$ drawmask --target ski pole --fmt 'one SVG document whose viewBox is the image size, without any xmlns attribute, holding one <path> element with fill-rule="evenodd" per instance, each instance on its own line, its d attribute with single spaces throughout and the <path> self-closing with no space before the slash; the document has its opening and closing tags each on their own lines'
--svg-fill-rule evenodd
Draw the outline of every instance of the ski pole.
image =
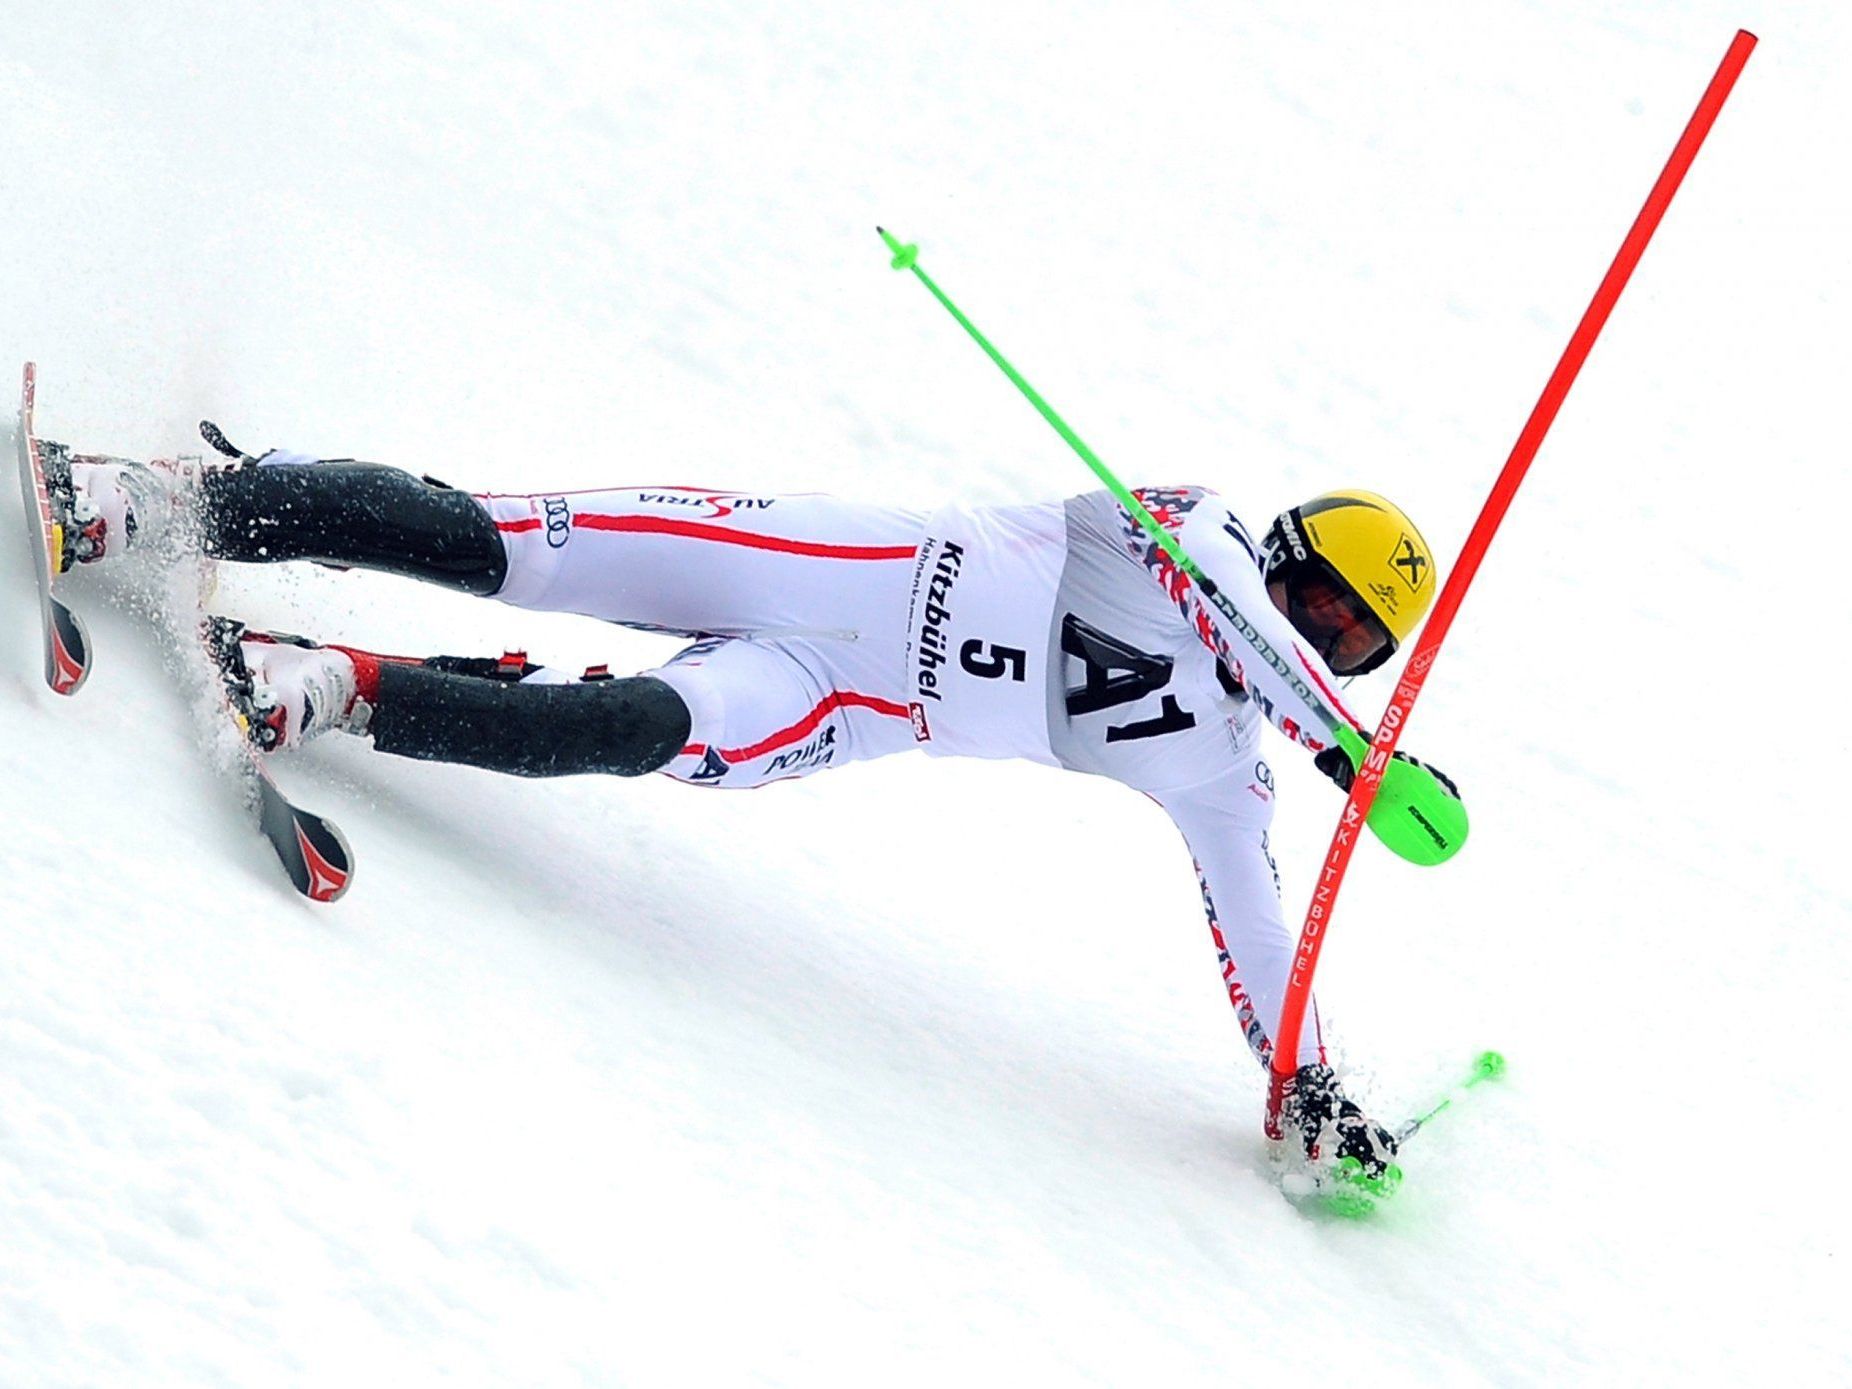
<svg viewBox="0 0 1852 1389">
<path fill-rule="evenodd" d="M 1343 746 L 1354 762 L 1362 761 L 1368 746 L 1364 736 L 1338 708 L 1322 683 L 1314 687 L 1224 593 L 1140 501 L 918 265 L 918 246 L 901 243 L 883 228 L 876 229 L 893 253 L 892 269 L 912 272 L 1099 478 L 1130 517 L 1170 557 L 1204 601 L 1213 606 L 1325 726 L 1332 741 Z M 1430 777 L 1425 781 L 1396 780 L 1398 773 L 1409 769 L 1398 766 L 1388 769 L 1389 788 L 1375 803 L 1380 814 L 1368 818 L 1367 824 L 1392 851 L 1411 861 L 1430 864 L 1443 861 L 1464 842 L 1465 825 L 1455 794 Z M 1437 826 L 1458 826 L 1446 836 Z"/>
<path fill-rule="evenodd" d="M 876 229 L 892 253 L 892 269 L 912 272 L 1112 493 L 1114 497 L 1190 579 L 1204 598 L 1223 614 L 1248 643 L 1293 690 L 1298 697 L 1333 729 L 1349 729 L 1349 722 L 1324 699 L 1236 608 L 1170 533 L 1163 528 L 1140 501 L 918 265 L 918 246 L 901 242 L 882 227 Z"/>
<path fill-rule="evenodd" d="M 1757 42 L 1755 35 L 1739 29 L 1559 359 L 1491 491 L 1413 651 L 1355 777 L 1305 917 L 1276 1032 L 1265 1129 L 1270 1140 L 1284 1137 L 1281 1113 L 1287 1089 L 1294 1076 L 1303 1021 L 1324 936 L 1361 826 L 1365 822 L 1395 747 L 1462 600 L 1516 492 L 1598 336 Z"/>
<path fill-rule="evenodd" d="M 1404 1143 L 1414 1134 L 1481 1082 L 1502 1075 L 1506 1067 L 1505 1058 L 1499 1052 L 1488 1050 L 1476 1058 L 1471 1071 L 1460 1083 L 1450 1089 L 1423 1113 L 1407 1121 L 1397 1129 L 1395 1135 L 1398 1145 Z"/>
</svg>

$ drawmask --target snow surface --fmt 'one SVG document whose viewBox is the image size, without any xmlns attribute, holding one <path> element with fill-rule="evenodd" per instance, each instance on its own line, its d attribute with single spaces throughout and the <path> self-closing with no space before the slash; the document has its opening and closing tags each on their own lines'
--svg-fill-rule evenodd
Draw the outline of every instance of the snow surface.
<svg viewBox="0 0 1852 1389">
<path fill-rule="evenodd" d="M 6 1385 L 1662 1384 L 1847 1381 L 1844 1036 L 1852 912 L 1842 864 L 1845 634 L 1848 17 L 1829 4 L 804 5 L 26 3 L 0 45 L 0 365 L 37 358 L 47 435 L 143 455 L 186 447 L 202 414 L 243 442 L 373 456 L 483 489 L 671 481 L 905 501 L 1035 499 L 1085 489 L 1086 474 L 917 286 L 887 271 L 876 220 L 923 245 L 923 263 L 1127 478 L 1217 484 L 1251 520 L 1345 483 L 1393 493 L 1449 556 L 1735 27 L 1764 41 L 1577 387 L 1466 606 L 1404 744 L 1458 776 L 1476 819 L 1472 844 L 1442 870 L 1360 854 L 1327 950 L 1321 997 L 1354 1082 L 1381 1114 L 1409 1114 L 1492 1044 L 1512 1071 L 1410 1145 L 1405 1196 L 1364 1225 L 1293 1209 L 1265 1173 L 1259 1075 L 1222 994 L 1184 849 L 1160 813 L 1118 786 L 1026 766 L 899 759 L 743 796 L 589 778 L 537 784 L 388 759 L 336 738 L 281 769 L 300 799 L 344 825 L 360 863 L 352 893 L 330 910 L 297 902 L 199 751 L 200 735 L 120 577 L 72 576 L 100 655 L 77 700 L 41 687 L 20 529 L 0 525 L 0 990 L 0 1382 Z M 371 574 L 228 572 L 220 604 L 258 622 L 382 648 L 654 664 L 663 640 L 488 605 Z M 1308 765 L 1284 766 L 1277 845 L 1295 916 L 1339 802 Z"/>
</svg>

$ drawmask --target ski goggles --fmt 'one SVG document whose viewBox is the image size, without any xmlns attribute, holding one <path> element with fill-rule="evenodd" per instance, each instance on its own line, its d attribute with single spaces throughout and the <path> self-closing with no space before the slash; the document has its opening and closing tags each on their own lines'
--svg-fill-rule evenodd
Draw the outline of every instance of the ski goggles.
<svg viewBox="0 0 1852 1389">
<path fill-rule="evenodd" d="M 1285 579 L 1288 620 L 1336 676 L 1362 675 L 1381 666 L 1397 648 L 1393 636 L 1366 603 L 1323 561 L 1314 557 L 1295 565 Z"/>
</svg>

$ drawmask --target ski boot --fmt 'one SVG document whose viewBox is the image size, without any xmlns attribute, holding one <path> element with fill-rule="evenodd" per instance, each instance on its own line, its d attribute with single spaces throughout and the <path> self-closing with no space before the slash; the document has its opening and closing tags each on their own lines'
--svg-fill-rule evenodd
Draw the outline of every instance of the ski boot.
<svg viewBox="0 0 1852 1389">
<path fill-rule="evenodd" d="M 147 463 L 105 455 L 75 453 L 66 445 L 41 439 L 39 447 L 56 537 L 55 573 L 62 574 L 79 564 L 92 564 L 154 546 L 168 533 L 178 494 L 191 476 L 188 460 L 159 460 Z"/>
<path fill-rule="evenodd" d="M 41 439 L 38 449 L 52 521 L 52 569 L 55 576 L 66 573 L 77 564 L 98 562 L 105 554 L 112 530 L 110 519 L 85 487 L 80 490 L 75 481 L 69 446 Z M 125 508 L 118 512 L 113 530 L 125 540 L 132 527 L 131 513 Z"/>
<path fill-rule="evenodd" d="M 296 747 L 332 729 L 364 734 L 372 708 L 357 695 L 356 660 L 348 651 L 287 634 L 252 631 L 231 618 L 208 617 L 205 630 L 206 647 L 220 671 L 228 701 L 246 737 L 261 753 Z"/>
<path fill-rule="evenodd" d="M 1322 1064 L 1301 1065 L 1285 1094 L 1282 1112 L 1289 1143 L 1296 1136 L 1320 1191 L 1334 1210 L 1346 1215 L 1361 1215 L 1374 1208 L 1377 1200 L 1392 1195 L 1401 1183 L 1403 1173 L 1395 1160 L 1399 1145 L 1394 1135 L 1366 1115 L 1356 1103 L 1343 1094 L 1330 1067 Z"/>
</svg>

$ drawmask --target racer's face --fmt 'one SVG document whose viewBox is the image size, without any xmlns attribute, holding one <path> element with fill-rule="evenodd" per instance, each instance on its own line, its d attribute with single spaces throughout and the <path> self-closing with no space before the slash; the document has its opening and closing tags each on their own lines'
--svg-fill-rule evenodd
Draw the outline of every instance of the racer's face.
<svg viewBox="0 0 1852 1389">
<path fill-rule="evenodd" d="M 1276 577 L 1268 582 L 1268 592 L 1275 605 L 1336 675 L 1353 675 L 1375 667 L 1392 649 L 1392 637 L 1359 597 L 1334 578 L 1307 567 L 1298 574 L 1289 593 L 1285 580 Z"/>
</svg>

